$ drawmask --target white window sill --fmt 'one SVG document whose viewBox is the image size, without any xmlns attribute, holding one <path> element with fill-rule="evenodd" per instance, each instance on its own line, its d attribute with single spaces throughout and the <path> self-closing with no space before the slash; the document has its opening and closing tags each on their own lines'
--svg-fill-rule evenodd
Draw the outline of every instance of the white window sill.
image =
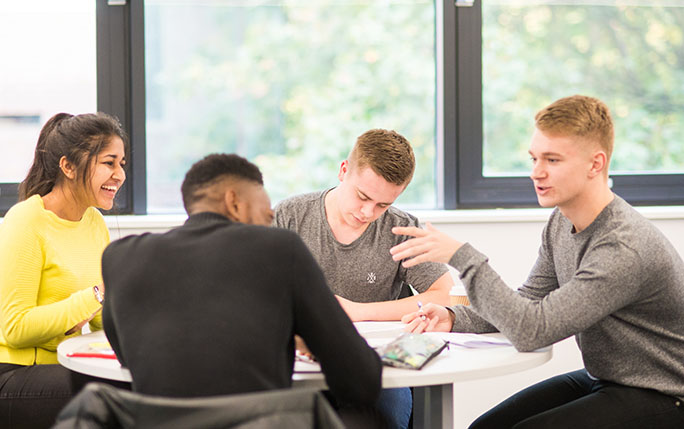
<svg viewBox="0 0 684 429">
<path fill-rule="evenodd" d="M 545 222 L 551 214 L 552 209 L 542 208 L 515 208 L 513 209 L 489 209 L 467 210 L 431 210 L 411 211 L 411 213 L 419 218 L 421 222 L 442 223 L 505 223 L 528 222 Z M 684 220 L 684 206 L 645 206 L 634 208 L 649 220 Z"/>
<path fill-rule="evenodd" d="M 541 208 L 523 208 L 519 209 L 489 209 L 467 210 L 407 210 L 422 222 L 430 222 L 434 224 L 469 223 L 506 223 L 529 222 L 546 222 L 552 210 Z M 187 217 L 179 214 L 171 215 L 122 215 L 105 217 L 108 227 L 123 229 L 167 229 L 183 224 Z M 647 218 L 651 220 L 684 220 L 684 206 L 658 206 L 656 207 L 637 207 L 638 211 Z"/>
<path fill-rule="evenodd" d="M 550 214 L 552 209 L 536 208 L 523 208 L 519 209 L 489 209 L 467 210 L 407 210 L 422 222 L 430 222 L 434 224 L 465 223 L 506 223 L 529 222 L 545 222 Z M 173 214 L 165 215 L 158 214 L 154 215 L 129 215 L 105 216 L 106 223 L 109 228 L 136 229 L 167 229 L 183 224 L 187 216 L 180 214 Z M 653 206 L 651 207 L 637 207 L 638 211 L 648 219 L 653 220 L 684 220 L 684 206 Z"/>
</svg>

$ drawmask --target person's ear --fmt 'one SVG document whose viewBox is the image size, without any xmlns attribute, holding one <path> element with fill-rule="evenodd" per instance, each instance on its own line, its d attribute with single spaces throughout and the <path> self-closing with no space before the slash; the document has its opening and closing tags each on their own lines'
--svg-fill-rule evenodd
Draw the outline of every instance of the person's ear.
<svg viewBox="0 0 684 429">
<path fill-rule="evenodd" d="M 341 182 L 344 180 L 344 176 L 349 172 L 349 164 L 348 160 L 345 160 L 341 163 L 339 171 L 338 176 L 339 181 Z"/>
<path fill-rule="evenodd" d="M 60 157 L 59 165 L 60 169 L 65 176 L 70 180 L 74 180 L 77 176 L 75 166 L 70 162 L 69 162 L 65 156 Z"/>
<path fill-rule="evenodd" d="M 239 197 L 236 191 L 232 188 L 228 188 L 225 192 L 224 197 L 224 202 L 226 209 L 227 217 L 233 221 L 240 222 L 242 210 Z"/>
<path fill-rule="evenodd" d="M 593 154 L 592 159 L 592 163 L 591 167 L 589 171 L 589 176 L 592 178 L 597 176 L 603 174 L 607 166 L 607 156 L 605 152 L 601 150 L 602 151 L 597 151 Z"/>
</svg>

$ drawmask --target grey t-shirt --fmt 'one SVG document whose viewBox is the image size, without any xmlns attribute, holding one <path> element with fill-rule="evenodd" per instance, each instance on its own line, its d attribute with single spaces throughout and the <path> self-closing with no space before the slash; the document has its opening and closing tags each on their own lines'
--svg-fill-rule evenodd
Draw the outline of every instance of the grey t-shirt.
<svg viewBox="0 0 684 429">
<path fill-rule="evenodd" d="M 456 316 L 452 330 L 478 332 L 499 329 L 521 350 L 532 350 L 575 335 L 587 371 L 593 376 L 624 385 L 652 389 L 684 399 L 684 261 L 660 231 L 620 197 L 616 197 L 585 230 L 575 234 L 572 223 L 557 209 L 553 212 L 544 230 L 538 258 L 527 280 L 517 292 L 510 289 L 490 267 L 485 256 L 466 244 L 454 254 L 450 262 L 460 273 L 473 308 L 458 306 L 452 309 Z"/>
<path fill-rule="evenodd" d="M 299 234 L 318 262 L 333 293 L 356 302 L 377 302 L 398 299 L 402 282 L 408 283 L 419 292 L 424 292 L 440 277 L 449 270 L 444 264 L 428 263 L 407 269 L 402 267 L 399 262 L 393 261 L 389 251 L 391 247 L 408 239 L 410 237 L 394 235 L 390 230 L 395 226 L 420 226 L 417 218 L 391 206 L 380 218 L 370 224 L 361 236 L 350 244 L 342 244 L 335 239 L 326 218 L 324 199 L 329 190 L 296 196 L 280 202 L 275 209 L 274 226 L 289 229 Z"/>
</svg>

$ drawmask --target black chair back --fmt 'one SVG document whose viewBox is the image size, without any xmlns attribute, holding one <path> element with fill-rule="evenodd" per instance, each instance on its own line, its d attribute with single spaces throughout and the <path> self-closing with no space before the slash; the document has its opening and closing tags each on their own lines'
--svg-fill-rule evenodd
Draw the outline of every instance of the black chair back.
<svg viewBox="0 0 684 429">
<path fill-rule="evenodd" d="M 305 389 L 286 389 L 245 394 L 198 398 L 169 398 L 145 395 L 119 389 L 102 383 L 89 383 L 61 412 L 53 429 L 152 428 L 177 429 L 204 428 L 208 429 L 231 428 L 239 429 L 288 428 L 344 429 L 344 425 L 326 399 L 317 390 Z"/>
</svg>

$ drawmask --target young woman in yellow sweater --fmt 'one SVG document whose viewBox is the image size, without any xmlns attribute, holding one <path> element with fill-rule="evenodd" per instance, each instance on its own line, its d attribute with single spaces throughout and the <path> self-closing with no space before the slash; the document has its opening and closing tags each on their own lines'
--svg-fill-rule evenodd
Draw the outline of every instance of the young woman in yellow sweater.
<svg viewBox="0 0 684 429">
<path fill-rule="evenodd" d="M 101 329 L 100 309 L 104 293 L 101 275 L 101 256 L 110 239 L 103 217 L 96 208 L 112 209 L 117 191 L 124 182 L 127 139 L 117 120 L 103 113 L 76 115 L 59 113 L 47 121 L 40 133 L 32 166 L 19 191 L 19 202 L 8 211 L 0 227 L 0 427 L 50 427 L 59 411 L 80 387 L 68 370 L 57 364 L 56 346 L 67 337 L 80 334 L 80 328 L 90 321 L 91 329 Z"/>
</svg>

